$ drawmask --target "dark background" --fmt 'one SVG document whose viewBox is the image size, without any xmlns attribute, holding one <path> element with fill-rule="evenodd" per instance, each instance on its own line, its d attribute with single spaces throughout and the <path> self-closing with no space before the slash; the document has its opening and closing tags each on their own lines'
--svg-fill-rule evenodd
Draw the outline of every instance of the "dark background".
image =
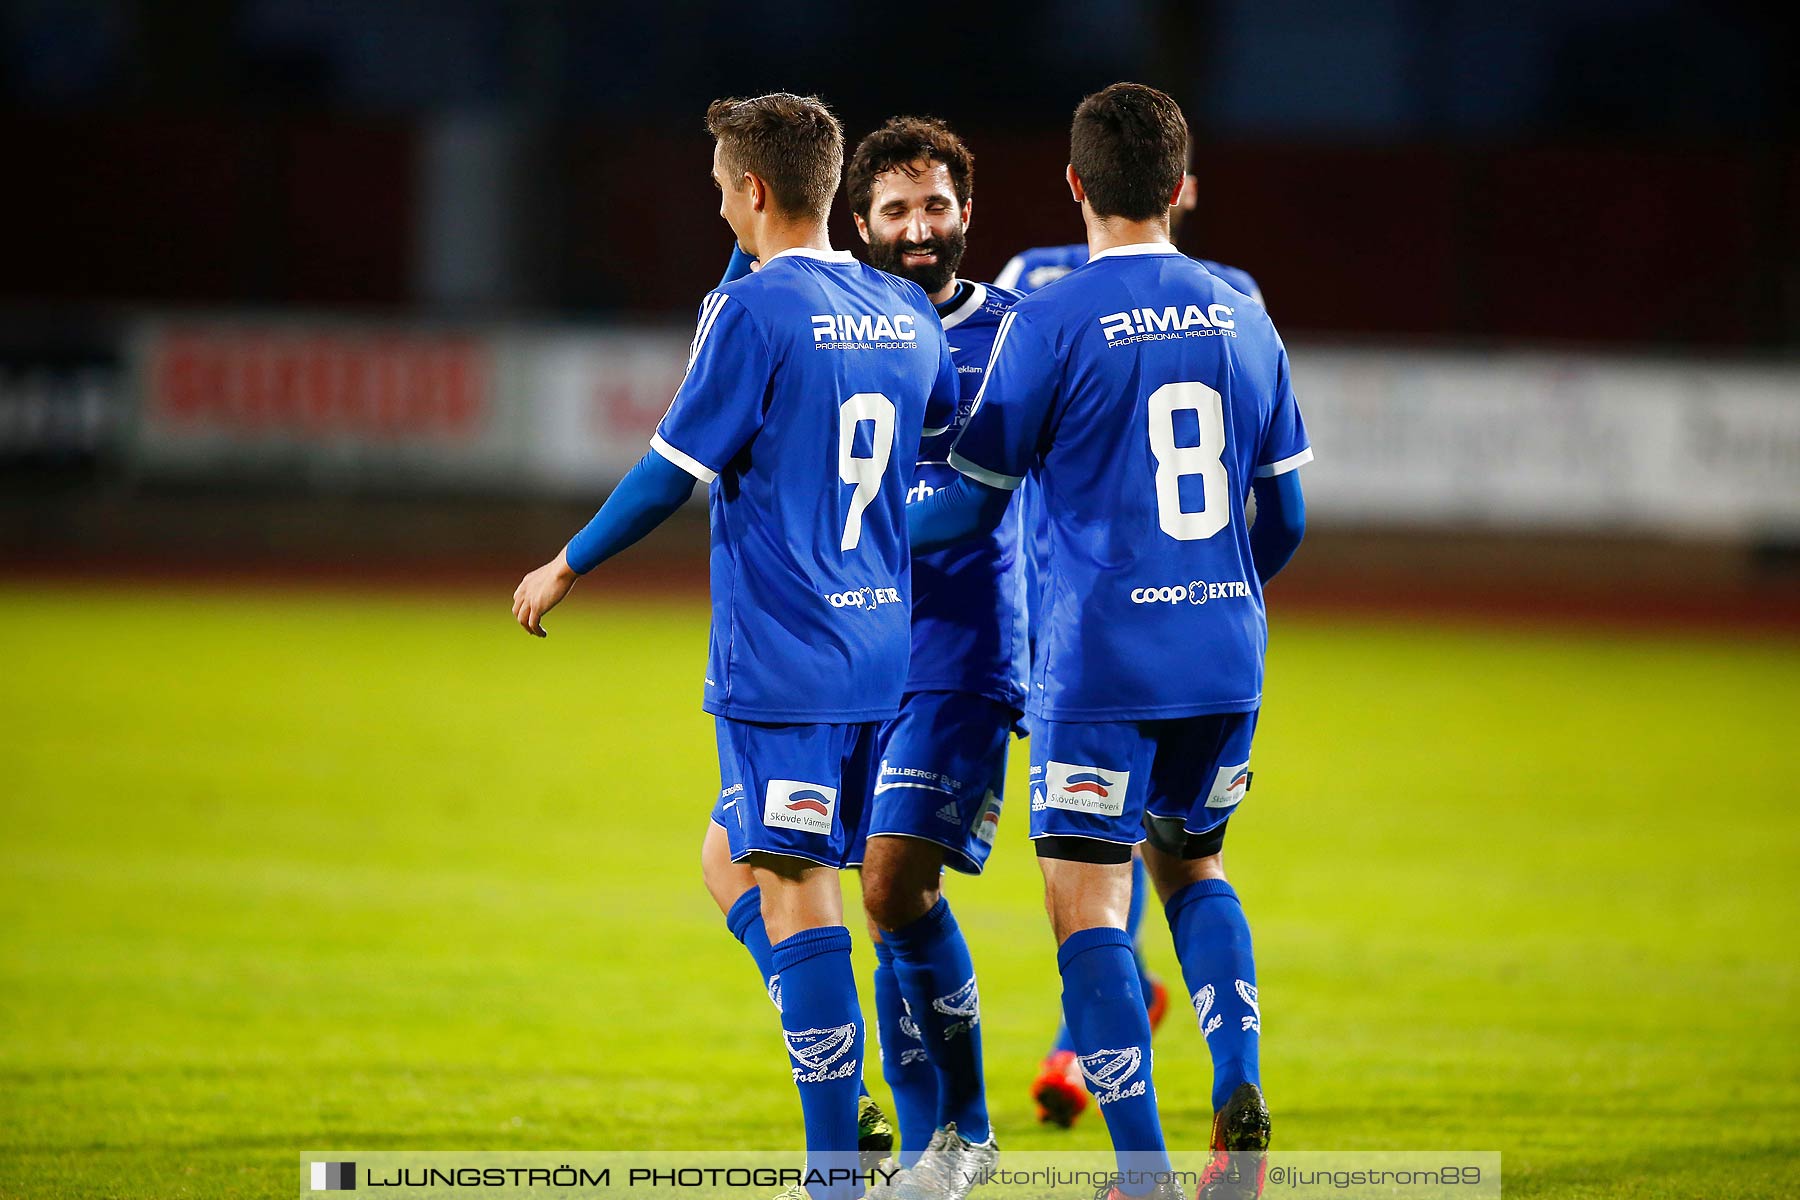
<svg viewBox="0 0 1800 1200">
<path fill-rule="evenodd" d="M 957 125 L 977 153 L 977 216 L 967 273 L 989 277 L 1019 248 L 1079 239 L 1080 223 L 1060 181 L 1068 115 L 1083 93 L 1125 77 L 1170 89 L 1189 114 L 1204 199 L 1182 236 L 1186 249 L 1251 269 L 1285 332 L 1493 340 L 1550 339 L 1606 346 L 1791 350 L 1800 339 L 1800 150 L 1796 149 L 1795 43 L 1773 5 L 1612 0 L 1449 0 L 998 3 L 897 8 L 800 0 L 637 5 L 457 0 L 372 4 L 338 0 L 11 0 L 0 12 L 7 249 L 0 299 L 18 317 L 112 306 L 349 306 L 374 312 L 683 317 L 716 275 L 729 243 L 713 212 L 702 110 L 712 97 L 777 89 L 818 92 L 834 103 L 852 141 L 892 112 L 933 112 Z"/>
</svg>

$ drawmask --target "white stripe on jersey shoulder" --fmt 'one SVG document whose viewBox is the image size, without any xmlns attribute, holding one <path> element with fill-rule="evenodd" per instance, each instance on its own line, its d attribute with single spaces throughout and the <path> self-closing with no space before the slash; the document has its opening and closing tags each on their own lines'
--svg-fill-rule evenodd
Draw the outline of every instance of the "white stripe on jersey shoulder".
<svg viewBox="0 0 1800 1200">
<path fill-rule="evenodd" d="M 699 354 L 707 339 L 715 322 L 730 297 L 721 291 L 708 294 L 703 303 L 695 335 L 690 347 L 689 363 L 690 367 Z"/>
<path fill-rule="evenodd" d="M 1273 463 L 1257 467 L 1253 475 L 1259 478 L 1270 478 L 1294 470 L 1313 460 L 1313 451 L 1309 447 L 1293 455 Z"/>
<path fill-rule="evenodd" d="M 1015 490 L 1021 486 L 1024 478 L 1005 475 L 971 462 L 952 449 L 947 455 L 947 464 L 961 474 L 994 488 L 1009 491 Z"/>
<path fill-rule="evenodd" d="M 651 438 L 651 449 L 671 463 L 694 477 L 700 482 L 709 484 L 717 478 L 717 473 L 689 455 L 670 444 L 658 433 Z"/>
<path fill-rule="evenodd" d="M 980 308 L 987 298 L 987 288 L 983 284 L 971 282 L 971 293 L 963 304 L 941 318 L 942 327 L 947 330 L 955 327 Z"/>
<path fill-rule="evenodd" d="M 1091 255 L 1089 261 L 1098 261 L 1108 257 L 1165 254 L 1175 255 L 1181 253 L 1172 243 L 1164 241 L 1153 241 L 1111 247 Z"/>
<path fill-rule="evenodd" d="M 771 256 L 765 261 L 765 265 L 778 259 L 791 256 L 810 259 L 830 264 L 843 264 L 856 262 L 854 255 L 849 250 L 820 250 L 807 247 L 792 247 Z"/>
<path fill-rule="evenodd" d="M 1009 289 L 1017 289 L 1025 268 L 1025 259 L 1024 254 L 1018 254 L 1008 261 L 993 281 L 994 286 Z"/>
<path fill-rule="evenodd" d="M 1003 316 L 997 329 L 989 357 L 989 367 L 976 394 L 971 409 L 971 416 L 980 407 L 987 385 L 994 375 L 993 365 L 999 362 L 999 356 L 1018 312 L 1014 309 L 1009 309 Z"/>
</svg>

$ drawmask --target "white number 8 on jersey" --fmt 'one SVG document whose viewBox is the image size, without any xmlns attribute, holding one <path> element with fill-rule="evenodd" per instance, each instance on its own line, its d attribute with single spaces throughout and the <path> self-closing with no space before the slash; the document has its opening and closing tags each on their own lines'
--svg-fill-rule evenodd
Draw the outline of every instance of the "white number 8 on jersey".
<svg viewBox="0 0 1800 1200">
<path fill-rule="evenodd" d="M 856 485 L 849 502 L 840 550 L 847 553 L 859 544 L 865 510 L 876 497 L 890 459 L 895 435 L 896 409 L 884 394 L 869 392 L 854 394 L 841 404 L 839 412 L 839 467 L 841 482 Z M 859 424 L 865 421 L 872 422 L 871 453 L 867 458 L 854 455 L 855 434 Z"/>
<path fill-rule="evenodd" d="M 1222 457 L 1226 447 L 1221 394 L 1201 382 L 1168 383 L 1156 389 L 1148 398 L 1147 419 L 1151 450 L 1157 464 L 1155 479 L 1159 525 L 1163 532 L 1178 540 L 1201 540 L 1212 537 L 1229 523 L 1230 507 L 1228 475 Z M 1200 436 L 1196 446 L 1178 447 L 1175 443 L 1174 413 L 1185 410 L 1195 412 Z M 1181 510 L 1180 478 L 1197 474 L 1202 478 L 1203 504 L 1197 512 Z"/>
</svg>

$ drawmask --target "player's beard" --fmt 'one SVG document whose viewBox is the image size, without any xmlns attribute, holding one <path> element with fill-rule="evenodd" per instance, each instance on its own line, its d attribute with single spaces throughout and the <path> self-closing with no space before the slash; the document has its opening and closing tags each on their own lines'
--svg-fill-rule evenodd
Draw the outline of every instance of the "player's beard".
<svg viewBox="0 0 1800 1200">
<path fill-rule="evenodd" d="M 956 273 L 966 249 L 966 239 L 960 224 L 952 233 L 923 242 L 913 242 L 902 239 L 883 241 L 872 238 L 869 245 L 870 264 L 881 270 L 915 282 L 930 296 L 947 286 Z M 905 265 L 903 255 L 909 251 L 933 251 L 937 257 L 934 263 L 917 267 Z"/>
</svg>

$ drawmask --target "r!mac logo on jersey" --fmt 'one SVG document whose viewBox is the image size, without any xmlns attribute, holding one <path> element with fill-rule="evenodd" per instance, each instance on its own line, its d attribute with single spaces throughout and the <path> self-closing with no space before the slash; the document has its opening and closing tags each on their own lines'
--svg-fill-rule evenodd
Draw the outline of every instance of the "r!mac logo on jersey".
<svg viewBox="0 0 1800 1200">
<path fill-rule="evenodd" d="M 1235 331 L 1234 308 L 1214 302 L 1203 310 L 1200 305 L 1170 306 L 1159 309 L 1139 308 L 1100 317 L 1101 328 L 1107 343 L 1113 343 L 1122 338 L 1134 339 L 1155 335 L 1169 337 L 1192 336 L 1211 336 Z"/>
<path fill-rule="evenodd" d="M 1130 772 L 1110 770 L 1090 765 L 1063 763 L 1052 760 L 1046 764 L 1044 807 L 1103 816 L 1117 816 L 1122 815 Z"/>
<path fill-rule="evenodd" d="M 908 314 L 816 314 L 811 317 L 815 346 L 852 346 L 879 343 L 915 343 L 917 336 L 914 317 Z"/>
<path fill-rule="evenodd" d="M 838 789 L 819 784 L 801 781 L 774 779 L 767 782 L 763 823 L 767 827 L 784 828 L 829 836 L 832 830 L 833 816 L 838 797 Z"/>
</svg>

